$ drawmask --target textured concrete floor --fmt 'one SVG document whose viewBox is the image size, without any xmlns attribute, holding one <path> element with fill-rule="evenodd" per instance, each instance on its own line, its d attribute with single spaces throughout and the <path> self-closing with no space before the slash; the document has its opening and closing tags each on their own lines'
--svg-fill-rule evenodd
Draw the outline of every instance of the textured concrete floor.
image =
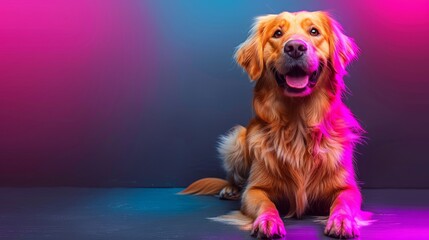
<svg viewBox="0 0 429 240">
<path fill-rule="evenodd" d="M 148 189 L 140 188 L 118 189 L 60 188 L 0 188 L 0 239 L 80 239 L 116 239 L 120 240 L 143 239 L 252 239 L 247 232 L 239 230 L 235 227 L 211 221 L 206 218 L 222 215 L 239 208 L 239 202 L 223 201 L 207 196 L 188 196 L 174 195 L 182 189 Z M 375 213 L 374 218 L 376 222 L 361 229 L 361 239 L 429 239 L 429 190 L 410 190 L 378 189 L 378 190 L 363 190 L 365 201 L 364 209 Z M 286 219 L 285 222 L 287 233 L 286 239 L 330 239 L 322 235 L 323 226 L 311 219 L 297 220 Z"/>
</svg>

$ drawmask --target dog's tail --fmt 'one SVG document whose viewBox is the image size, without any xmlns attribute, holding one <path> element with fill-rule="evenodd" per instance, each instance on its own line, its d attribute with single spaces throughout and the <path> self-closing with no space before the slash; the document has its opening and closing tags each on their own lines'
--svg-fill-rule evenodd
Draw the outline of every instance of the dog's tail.
<svg viewBox="0 0 429 240">
<path fill-rule="evenodd" d="M 226 180 L 217 178 L 204 178 L 194 182 L 185 189 L 182 191 L 178 193 L 181 194 L 186 194 L 205 195 L 214 195 L 219 194 L 222 189 L 228 185 L 228 183 Z"/>
<path fill-rule="evenodd" d="M 238 226 L 241 230 L 245 230 L 250 231 L 252 228 L 253 219 L 245 215 L 240 211 L 233 211 L 229 213 L 228 214 L 216 217 L 208 218 L 208 219 L 226 224 Z"/>
</svg>

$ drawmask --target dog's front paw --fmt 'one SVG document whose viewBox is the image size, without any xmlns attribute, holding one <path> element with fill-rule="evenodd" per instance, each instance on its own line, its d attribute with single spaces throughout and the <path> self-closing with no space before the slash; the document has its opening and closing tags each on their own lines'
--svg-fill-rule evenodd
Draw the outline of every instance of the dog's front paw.
<svg viewBox="0 0 429 240">
<path fill-rule="evenodd" d="M 257 217 L 253 224 L 251 235 L 254 237 L 261 238 L 281 238 L 285 236 L 286 232 L 283 221 L 282 220 L 279 216 L 278 213 L 270 212 L 266 212 Z"/>
<path fill-rule="evenodd" d="M 355 219 L 351 216 L 345 213 L 333 213 L 329 218 L 324 232 L 326 235 L 337 238 L 354 238 L 359 236 L 359 231 L 357 223 Z"/>
<path fill-rule="evenodd" d="M 240 199 L 240 190 L 236 187 L 229 185 L 225 187 L 224 187 L 219 194 L 220 199 L 229 200 L 236 200 Z"/>
</svg>

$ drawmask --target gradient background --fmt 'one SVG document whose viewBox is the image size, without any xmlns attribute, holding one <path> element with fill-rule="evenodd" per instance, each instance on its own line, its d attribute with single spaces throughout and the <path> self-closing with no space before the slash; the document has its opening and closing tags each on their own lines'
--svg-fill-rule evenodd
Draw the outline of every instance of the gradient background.
<svg viewBox="0 0 429 240">
<path fill-rule="evenodd" d="M 395 187 L 420 188 L 429 187 L 429 126 L 428 61 L 429 7 L 425 0 L 405 1 L 396 0 L 384 1 L 359 0 L 347 1 L 279 1 L 243 0 L 239 1 L 161 0 L 152 1 L 112 0 L 36 1 L 2 0 L 0 4 L 0 186 L 70 186 L 181 187 L 200 177 L 224 176 L 215 148 L 218 136 L 237 124 L 246 125 L 251 116 L 251 83 L 232 58 L 235 47 L 245 40 L 253 18 L 259 15 L 284 11 L 313 10 L 329 10 L 343 26 L 347 34 L 355 39 L 361 50 L 360 59 L 351 65 L 346 82 L 352 93 L 345 100 L 368 132 L 367 144 L 359 147 L 357 158 L 358 175 L 365 187 Z"/>
</svg>

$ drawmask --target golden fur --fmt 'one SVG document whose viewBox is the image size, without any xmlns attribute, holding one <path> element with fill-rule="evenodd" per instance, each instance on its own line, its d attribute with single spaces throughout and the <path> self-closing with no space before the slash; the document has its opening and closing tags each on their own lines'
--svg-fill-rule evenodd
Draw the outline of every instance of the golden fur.
<svg viewBox="0 0 429 240">
<path fill-rule="evenodd" d="M 348 64 L 356 55 L 356 47 L 353 41 L 342 33 L 340 26 L 325 12 L 307 12 L 291 13 L 285 12 L 277 15 L 269 15 L 257 18 L 253 29 L 248 39 L 240 45 L 236 53 L 236 60 L 255 82 L 253 104 L 255 115 L 247 127 L 237 126 L 221 139 L 219 150 L 224 162 L 224 167 L 228 175 L 227 181 L 215 181 L 204 179 L 189 186 L 183 193 L 211 194 L 220 194 L 222 198 L 233 199 L 239 198 L 241 193 L 242 206 L 241 212 L 253 220 L 252 232 L 259 237 L 270 237 L 283 236 L 286 232 L 279 214 L 285 212 L 289 216 L 299 217 L 304 214 L 323 213 L 330 214 L 324 233 L 337 237 L 354 237 L 359 235 L 357 220 L 360 215 L 361 197 L 353 168 L 353 148 L 359 140 L 362 129 L 349 110 L 340 99 L 345 88 L 342 78 Z M 317 83 L 307 96 L 290 96 L 277 86 L 272 69 L 280 69 L 284 61 L 284 44 L 291 39 L 298 38 L 309 45 L 308 55 L 312 54 L 321 67 Z M 309 29 L 315 27 L 321 34 L 315 37 L 309 34 Z M 284 34 L 280 37 L 272 37 L 275 30 L 279 30 Z"/>
</svg>

